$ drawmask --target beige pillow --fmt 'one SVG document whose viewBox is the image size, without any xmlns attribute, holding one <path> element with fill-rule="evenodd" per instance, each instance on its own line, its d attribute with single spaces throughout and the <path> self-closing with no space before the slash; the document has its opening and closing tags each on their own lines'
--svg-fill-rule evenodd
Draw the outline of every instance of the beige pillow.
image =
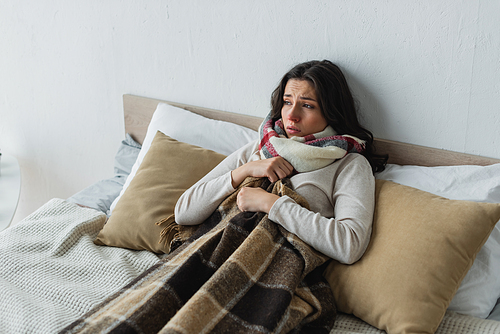
<svg viewBox="0 0 500 334">
<path fill-rule="evenodd" d="M 183 192 L 199 180 L 225 158 L 225 155 L 199 147 L 177 141 L 158 131 L 153 140 L 151 146 L 131 183 L 118 202 L 109 219 L 94 242 L 99 245 L 105 245 L 140 250 L 148 250 L 158 253 L 168 253 L 168 245 L 159 242 L 163 226 L 157 226 L 156 222 L 173 214 L 176 202 Z"/>
<path fill-rule="evenodd" d="M 485 242 L 500 217 L 500 204 L 482 203 L 450 200 L 413 188 L 388 181 L 376 180 L 376 206 L 371 240 L 364 256 L 353 265 L 346 265 L 333 261 L 325 271 L 325 276 L 331 285 L 339 311 L 352 314 L 372 325 L 389 333 L 434 333 L 439 325 L 449 304 L 480 249 Z"/>
</svg>

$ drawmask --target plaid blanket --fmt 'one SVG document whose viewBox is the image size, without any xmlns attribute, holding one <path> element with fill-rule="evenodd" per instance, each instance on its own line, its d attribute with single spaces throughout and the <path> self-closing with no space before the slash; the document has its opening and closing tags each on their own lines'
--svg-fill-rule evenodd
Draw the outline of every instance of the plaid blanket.
<svg viewBox="0 0 500 334">
<path fill-rule="evenodd" d="M 264 213 L 241 212 L 236 206 L 236 192 L 225 200 L 213 214 L 202 224 L 194 228 L 182 228 L 179 236 L 183 243 L 166 258 L 146 271 L 130 284 L 62 331 L 68 333 L 90 333 L 99 332 L 128 333 L 205 333 L 209 332 L 226 333 L 329 333 L 333 327 L 336 314 L 332 293 L 322 274 L 328 258 L 317 252 L 298 238 L 270 220 Z M 248 178 L 241 186 L 259 186 L 278 195 L 288 195 L 305 207 L 308 203 L 281 181 L 270 185 L 266 178 Z"/>
</svg>

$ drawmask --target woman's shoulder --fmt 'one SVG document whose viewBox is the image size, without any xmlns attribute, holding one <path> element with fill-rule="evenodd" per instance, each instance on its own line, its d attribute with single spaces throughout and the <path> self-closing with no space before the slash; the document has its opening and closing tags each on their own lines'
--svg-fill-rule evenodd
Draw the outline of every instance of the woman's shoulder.
<svg viewBox="0 0 500 334">
<path fill-rule="evenodd" d="M 335 178 L 336 182 L 341 182 L 341 180 L 352 180 L 353 178 L 359 180 L 365 180 L 368 182 L 374 182 L 375 178 L 370 164 L 366 158 L 362 155 L 357 153 L 348 153 L 344 158 L 339 160 L 334 163 L 335 167 L 334 168 Z"/>
<path fill-rule="evenodd" d="M 243 146 L 232 154 L 241 157 L 247 157 L 247 159 L 256 153 L 259 149 L 259 140 L 255 140 L 250 142 Z"/>
<path fill-rule="evenodd" d="M 368 160 L 362 154 L 356 153 L 348 153 L 345 157 L 337 161 L 336 163 L 338 163 L 338 168 L 352 168 L 363 169 L 369 171 L 371 174 L 372 172 L 371 166 Z"/>
<path fill-rule="evenodd" d="M 254 159 L 255 154 L 258 152 L 259 142 L 257 139 L 246 144 L 238 149 L 224 159 L 224 161 L 220 164 L 224 166 L 229 166 L 229 168 L 233 169 Z"/>
</svg>

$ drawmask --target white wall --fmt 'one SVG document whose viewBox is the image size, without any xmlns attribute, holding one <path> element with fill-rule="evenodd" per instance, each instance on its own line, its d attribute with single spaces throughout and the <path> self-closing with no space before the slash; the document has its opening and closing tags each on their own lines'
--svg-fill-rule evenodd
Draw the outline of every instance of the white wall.
<svg viewBox="0 0 500 334">
<path fill-rule="evenodd" d="M 264 117 L 268 111 L 270 93 L 280 78 L 292 65 L 306 60 L 327 58 L 339 64 L 344 70 L 360 103 L 362 121 L 378 137 L 500 158 L 500 32 L 498 25 L 500 2 L 496 0 L 459 0 L 421 1 L 379 0 L 280 1 L 110 0 L 105 1 L 91 0 L 1 0 L 0 5 L 0 147 L 2 152 L 16 156 L 22 169 L 22 192 L 15 223 L 53 197 L 65 198 L 94 182 L 112 175 L 113 156 L 124 134 L 121 95 L 127 93 L 166 99 Z"/>
</svg>

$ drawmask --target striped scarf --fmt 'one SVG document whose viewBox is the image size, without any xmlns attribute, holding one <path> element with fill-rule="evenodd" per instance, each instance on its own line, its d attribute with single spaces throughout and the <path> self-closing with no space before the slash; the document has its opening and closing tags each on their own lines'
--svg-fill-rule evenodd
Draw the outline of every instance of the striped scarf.
<svg viewBox="0 0 500 334">
<path fill-rule="evenodd" d="M 343 158 L 347 153 L 362 153 L 365 148 L 364 141 L 349 135 L 337 135 L 331 126 L 327 126 L 323 131 L 302 137 L 295 136 L 288 139 L 281 119 L 273 121 L 270 113 L 259 127 L 260 141 L 259 147 L 261 159 L 265 159 L 280 156 L 289 162 L 297 172 L 306 172 L 316 170 L 325 167 L 339 159 Z"/>
</svg>

